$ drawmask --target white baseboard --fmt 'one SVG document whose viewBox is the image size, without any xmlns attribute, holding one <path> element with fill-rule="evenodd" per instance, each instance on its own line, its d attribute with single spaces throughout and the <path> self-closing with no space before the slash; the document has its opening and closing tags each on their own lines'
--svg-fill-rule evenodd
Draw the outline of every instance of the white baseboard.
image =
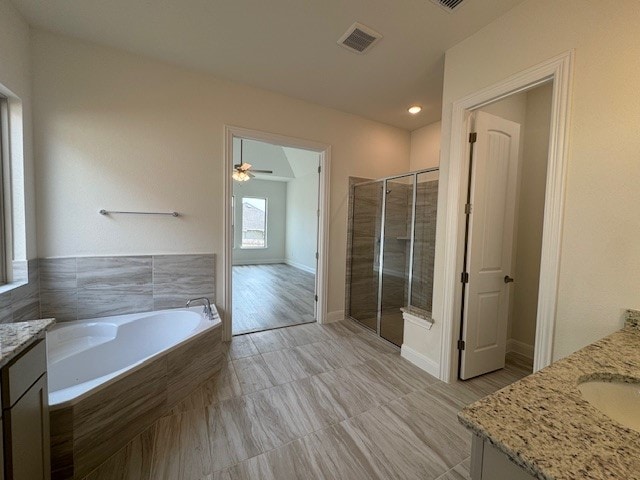
<svg viewBox="0 0 640 480">
<path fill-rule="evenodd" d="M 507 339 L 506 349 L 507 353 L 512 352 L 517 353 L 529 359 L 534 359 L 534 346 L 525 343 L 514 339 Z"/>
<path fill-rule="evenodd" d="M 440 373 L 440 365 L 436 362 L 427 357 L 411 348 L 405 345 L 402 345 L 401 350 L 401 356 L 431 375 L 439 379 Z"/>
<path fill-rule="evenodd" d="M 289 259 L 285 259 L 284 262 L 285 263 L 289 265 L 299 269 L 315 275 L 316 273 L 316 269 L 294 261 Z"/>
<path fill-rule="evenodd" d="M 345 319 L 345 311 L 343 310 L 337 310 L 339 311 L 334 311 L 326 313 L 325 323 L 330 323 L 340 321 Z"/>
<path fill-rule="evenodd" d="M 285 259 L 262 259 L 258 260 L 233 260 L 233 266 L 255 265 L 272 264 L 278 264 L 285 263 Z"/>
</svg>

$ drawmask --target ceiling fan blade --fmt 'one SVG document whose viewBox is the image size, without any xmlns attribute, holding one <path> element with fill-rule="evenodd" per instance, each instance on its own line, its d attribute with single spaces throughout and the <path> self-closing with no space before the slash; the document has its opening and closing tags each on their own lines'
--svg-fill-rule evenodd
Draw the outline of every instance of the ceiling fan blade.
<svg viewBox="0 0 640 480">
<path fill-rule="evenodd" d="M 271 170 L 262 170 L 252 169 L 251 171 L 255 173 L 273 174 L 273 171 Z"/>
<path fill-rule="evenodd" d="M 255 174 L 254 176 L 251 172 L 246 172 L 247 175 L 251 178 L 255 178 Z"/>
</svg>

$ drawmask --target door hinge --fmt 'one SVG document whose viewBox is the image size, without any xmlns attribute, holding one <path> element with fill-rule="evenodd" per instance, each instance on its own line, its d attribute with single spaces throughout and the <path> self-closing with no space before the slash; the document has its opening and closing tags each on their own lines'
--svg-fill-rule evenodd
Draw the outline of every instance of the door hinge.
<svg viewBox="0 0 640 480">
<path fill-rule="evenodd" d="M 469 143 L 475 143 L 477 140 L 477 133 L 475 132 L 473 132 L 469 134 Z"/>
<path fill-rule="evenodd" d="M 470 203 L 466 203 L 468 204 L 465 204 L 465 214 L 467 215 L 471 214 L 472 210 L 472 205 Z"/>
<path fill-rule="evenodd" d="M 318 166 L 318 173 L 321 173 L 321 166 Z"/>
<path fill-rule="evenodd" d="M 469 281 L 469 273 L 467 272 L 463 272 L 461 275 L 461 282 L 464 283 L 468 283 Z"/>
<path fill-rule="evenodd" d="M 318 295 L 314 295 L 316 296 L 314 298 L 317 303 L 318 300 Z"/>
<path fill-rule="evenodd" d="M 457 346 L 458 350 L 465 350 L 465 341 L 463 340 L 459 340 Z"/>
<path fill-rule="evenodd" d="M 320 259 L 319 258 L 319 253 L 317 252 L 316 251 L 315 256 L 316 260 Z"/>
</svg>

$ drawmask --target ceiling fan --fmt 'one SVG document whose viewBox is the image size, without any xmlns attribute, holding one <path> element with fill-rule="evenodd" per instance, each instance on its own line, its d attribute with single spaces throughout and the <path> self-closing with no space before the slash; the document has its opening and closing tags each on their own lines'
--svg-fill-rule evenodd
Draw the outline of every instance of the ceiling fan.
<svg viewBox="0 0 640 480">
<path fill-rule="evenodd" d="M 260 173 L 271 174 L 274 172 L 271 170 L 266 170 L 252 169 L 252 165 L 243 161 L 243 140 L 241 139 L 240 151 L 240 155 L 241 163 L 234 165 L 234 171 L 232 175 L 232 178 L 237 181 L 247 181 L 256 176 L 252 173 Z"/>
</svg>

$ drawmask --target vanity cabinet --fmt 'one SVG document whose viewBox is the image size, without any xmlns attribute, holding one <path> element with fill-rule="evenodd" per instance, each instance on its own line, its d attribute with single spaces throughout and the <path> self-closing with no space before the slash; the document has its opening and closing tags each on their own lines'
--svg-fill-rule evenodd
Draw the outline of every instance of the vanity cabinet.
<svg viewBox="0 0 640 480">
<path fill-rule="evenodd" d="M 471 480 L 535 480 L 535 478 L 523 469 L 511 461 L 505 454 L 501 452 L 488 441 L 475 434 L 473 437 L 471 461 Z"/>
<path fill-rule="evenodd" d="M 46 345 L 44 340 L 40 340 L 21 353 L 0 371 L 2 412 L 3 471 L 5 480 L 49 480 L 51 472 L 50 463 L 49 417 L 46 366 Z"/>
</svg>

